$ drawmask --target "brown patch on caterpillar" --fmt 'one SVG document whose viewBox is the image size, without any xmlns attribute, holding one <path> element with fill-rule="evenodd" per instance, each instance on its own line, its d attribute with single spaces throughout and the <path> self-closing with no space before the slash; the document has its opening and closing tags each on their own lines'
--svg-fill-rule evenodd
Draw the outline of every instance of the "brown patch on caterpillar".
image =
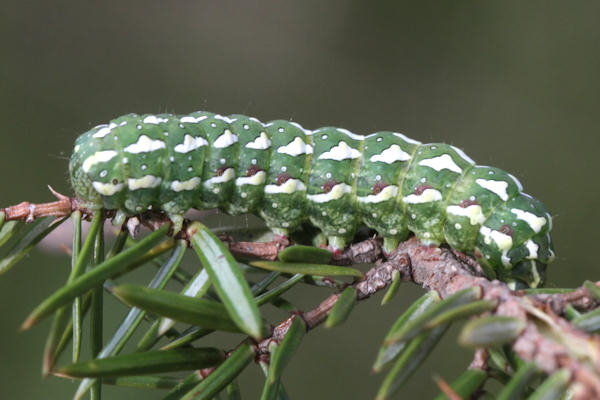
<svg viewBox="0 0 600 400">
<path fill-rule="evenodd" d="M 290 174 L 286 173 L 281 173 L 277 176 L 277 180 L 276 181 L 278 185 L 281 185 L 288 181 L 288 180 L 292 178 L 292 177 Z"/>
<path fill-rule="evenodd" d="M 329 180 L 323 183 L 323 192 L 325 193 L 329 193 L 338 182 L 334 180 Z"/>
<path fill-rule="evenodd" d="M 479 205 L 479 204 L 476 200 L 472 200 L 469 199 L 465 200 L 464 200 L 458 205 L 462 208 L 466 208 L 472 205 Z"/>
<path fill-rule="evenodd" d="M 432 189 L 433 187 L 429 185 L 425 184 L 424 184 L 417 186 L 414 192 L 414 194 L 419 195 L 423 194 L 424 191 L 428 189 Z"/>
<path fill-rule="evenodd" d="M 480 250 L 476 247 L 474 250 L 474 253 L 473 253 L 476 258 L 480 259 L 484 257 Z"/>
<path fill-rule="evenodd" d="M 507 235 L 512 237 L 514 231 L 513 230 L 509 225 L 503 225 L 497 230 L 500 232 Z"/>
<path fill-rule="evenodd" d="M 379 194 L 384 188 L 388 186 L 389 185 L 383 182 L 379 181 L 373 185 L 372 189 L 372 193 L 375 195 Z"/>
<path fill-rule="evenodd" d="M 251 165 L 247 170 L 247 176 L 249 177 L 254 175 L 263 170 L 259 167 L 255 165 Z"/>
<path fill-rule="evenodd" d="M 222 176 L 225 171 L 231 167 L 227 166 L 220 166 L 216 171 L 215 177 L 216 176 Z"/>
</svg>

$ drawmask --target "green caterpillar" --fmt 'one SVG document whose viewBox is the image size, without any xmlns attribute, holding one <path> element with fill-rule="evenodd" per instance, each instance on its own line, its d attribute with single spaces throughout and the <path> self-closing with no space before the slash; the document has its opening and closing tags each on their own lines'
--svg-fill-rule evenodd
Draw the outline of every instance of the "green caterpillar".
<svg viewBox="0 0 600 400">
<path fill-rule="evenodd" d="M 256 119 L 240 115 L 222 116 L 206 112 L 195 112 L 188 115 L 125 115 L 90 130 L 77 138 L 70 164 L 71 181 L 76 195 L 91 207 L 121 210 L 129 214 L 137 214 L 150 208 L 162 210 L 176 221 L 190 208 L 204 209 L 219 208 L 230 214 L 253 213 L 259 215 L 276 234 L 286 235 L 307 221 L 322 231 L 332 249 L 343 249 L 361 223 L 375 230 L 384 238 L 384 250 L 390 252 L 412 232 L 424 243 L 438 245 L 445 242 L 457 250 L 474 254 L 482 266 L 511 284 L 537 286 L 542 282 L 546 264 L 555 258 L 550 237 L 551 216 L 541 202 L 523 193 L 519 181 L 507 172 L 494 167 L 478 166 L 458 148 L 442 143 L 424 144 L 393 132 L 379 132 L 362 137 L 340 128 L 328 127 L 310 131 L 293 122 L 277 120 L 264 124 Z"/>
</svg>

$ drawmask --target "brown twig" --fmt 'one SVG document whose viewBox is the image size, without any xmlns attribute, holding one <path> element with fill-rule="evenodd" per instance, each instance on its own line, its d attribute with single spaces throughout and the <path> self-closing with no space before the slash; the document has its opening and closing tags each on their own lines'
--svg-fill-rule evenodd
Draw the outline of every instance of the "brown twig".
<svg viewBox="0 0 600 400">
<path fill-rule="evenodd" d="M 398 271 L 402 280 L 412 282 L 426 289 L 437 291 L 441 298 L 445 298 L 463 289 L 479 285 L 482 290 L 482 298 L 496 301 L 498 306 L 492 313 L 518 318 L 525 322 L 526 327 L 512 345 L 515 352 L 524 360 L 534 362 L 549 375 L 562 367 L 571 370 L 574 390 L 574 399 L 600 398 L 600 338 L 575 329 L 568 321 L 560 317 L 569 303 L 581 311 L 597 308 L 600 304 L 583 286 L 569 293 L 528 295 L 521 291 L 511 291 L 506 284 L 496 280 L 490 281 L 483 277 L 473 260 L 461 253 L 454 253 L 449 249 L 422 245 L 415 237 L 399 245 L 386 261 L 378 261 L 377 265 L 366 273 L 362 280 L 351 285 L 356 289 L 358 300 L 364 300 L 391 283 L 394 271 Z M 59 200 L 51 203 L 33 204 L 26 202 L 0 210 L 7 220 L 24 219 L 29 221 L 42 216 L 65 216 L 78 209 L 89 216 L 89 212 L 76 200 L 53 192 Z M 293 318 L 302 317 L 309 331 L 324 322 L 340 295 L 334 294 L 324 300 L 313 310 L 290 317 L 275 327 L 271 336 L 257 343 L 258 354 L 262 357 L 268 356 L 268 345 L 274 341 L 280 342 L 287 332 Z M 368 262 L 380 257 L 380 246 L 376 240 L 367 240 L 352 247 L 335 258 L 336 263 L 347 263 Z M 141 223 L 152 228 L 165 223 L 165 215 L 151 211 L 141 215 Z M 273 256 L 286 245 L 264 245 L 256 254 L 262 257 Z M 232 251 L 241 242 L 232 242 Z"/>
<path fill-rule="evenodd" d="M 4 208 L 0 208 L 0 212 L 5 212 L 5 220 L 24 220 L 27 222 L 31 222 L 35 219 L 47 216 L 57 216 L 61 217 L 69 215 L 73 211 L 82 207 L 76 199 L 65 196 L 55 191 L 52 187 L 48 186 L 49 189 L 55 197 L 57 197 L 58 201 L 38 204 L 27 202 L 23 202 L 11 207 Z"/>
<path fill-rule="evenodd" d="M 363 280 L 353 285 L 357 291 L 359 300 L 364 300 L 391 283 L 393 270 L 399 271 L 402 280 L 415 283 L 429 290 L 436 290 L 443 299 L 463 289 L 479 285 L 482 289 L 482 298 L 497 301 L 498 305 L 494 313 L 519 318 L 526 322 L 526 328 L 513 344 L 513 348 L 519 356 L 525 360 L 534 362 L 547 373 L 550 374 L 561 368 L 568 368 L 572 373 L 573 379 L 577 384 L 574 399 L 600 398 L 600 340 L 576 329 L 558 315 L 540 299 L 531 299 L 520 292 L 511 291 L 506 284 L 499 281 L 490 281 L 480 276 L 474 275 L 470 267 L 460 263 L 450 250 L 422 245 L 415 237 L 400 245 L 387 261 L 381 262 L 366 273 Z M 340 295 L 333 294 L 320 303 L 315 309 L 301 314 L 309 330 L 324 322 Z M 261 341 L 258 345 L 262 352 L 267 351 L 269 343 L 274 340 L 280 341 L 287 332 L 292 316 L 274 329 L 274 335 Z M 557 298 L 552 295 L 547 297 L 548 304 Z M 476 365 L 480 368 L 484 360 L 478 359 Z M 584 294 L 572 298 L 579 301 Z"/>
<path fill-rule="evenodd" d="M 538 303 L 544 304 L 548 307 L 555 313 L 559 315 L 563 315 L 568 305 L 570 305 L 579 311 L 586 311 L 594 309 L 600 306 L 600 302 L 592 295 L 591 295 L 584 285 L 568 293 L 542 294 L 534 294 L 528 295 L 529 298 Z M 595 283 L 595 285 L 600 287 L 600 281 Z M 518 293 L 525 295 L 525 292 L 522 291 Z"/>
</svg>

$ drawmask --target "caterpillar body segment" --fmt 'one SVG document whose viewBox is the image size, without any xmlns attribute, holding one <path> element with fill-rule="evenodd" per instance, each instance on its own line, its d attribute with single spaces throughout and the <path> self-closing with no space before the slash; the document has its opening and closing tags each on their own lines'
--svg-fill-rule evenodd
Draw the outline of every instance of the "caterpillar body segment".
<svg viewBox="0 0 600 400">
<path fill-rule="evenodd" d="M 137 214 L 149 208 L 163 210 L 176 221 L 190 208 L 219 208 L 231 214 L 253 213 L 260 216 L 275 233 L 285 235 L 307 222 L 322 230 L 332 248 L 341 250 L 354 235 L 358 226 L 363 224 L 377 231 L 384 239 L 384 250 L 391 251 L 412 232 L 423 242 L 436 245 L 446 243 L 460 251 L 472 253 L 487 270 L 494 271 L 498 277 L 514 284 L 536 286 L 542 282 L 545 265 L 554 258 L 550 236 L 551 216 L 542 203 L 523 193 L 519 180 L 501 169 L 477 165 L 459 149 L 443 143 L 423 144 L 396 132 L 378 132 L 363 137 L 343 129 L 328 127 L 310 131 L 293 122 L 279 120 L 263 124 L 257 119 L 240 115 L 222 116 L 206 112 L 196 112 L 186 115 L 124 115 L 81 135 L 76 141 L 70 164 L 71 181 L 76 194 L 93 208 L 115 209 L 130 214 Z"/>
</svg>

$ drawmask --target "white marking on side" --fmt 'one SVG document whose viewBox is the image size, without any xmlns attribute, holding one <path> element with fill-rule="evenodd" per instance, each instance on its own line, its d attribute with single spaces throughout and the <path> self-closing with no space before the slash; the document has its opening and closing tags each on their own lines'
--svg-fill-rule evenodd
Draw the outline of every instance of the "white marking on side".
<svg viewBox="0 0 600 400">
<path fill-rule="evenodd" d="M 152 175 L 148 175 L 141 178 L 135 179 L 137 178 L 128 178 L 128 186 L 129 190 L 133 191 L 139 189 L 150 188 L 154 188 L 160 185 L 162 181 L 161 177 L 157 177 Z"/>
<path fill-rule="evenodd" d="M 299 137 L 295 137 L 291 142 L 284 146 L 280 146 L 277 150 L 277 153 L 286 154 L 294 157 L 303 154 L 307 153 L 306 147 L 307 147 L 306 143 Z"/>
<path fill-rule="evenodd" d="M 189 116 L 185 116 L 181 118 L 180 117 L 180 122 L 185 123 L 197 123 L 205 119 L 207 119 L 207 116 L 202 116 L 195 118 L 197 117 Z"/>
<path fill-rule="evenodd" d="M 360 151 L 351 147 L 344 141 L 340 141 L 337 145 L 332 147 L 330 150 L 319 155 L 318 159 L 327 159 L 339 161 L 347 159 L 355 159 L 360 157 L 361 155 Z"/>
<path fill-rule="evenodd" d="M 534 260 L 538 258 L 538 252 L 539 246 L 534 242 L 530 239 L 525 242 L 525 244 L 529 252 L 529 255 L 525 258 Z"/>
<path fill-rule="evenodd" d="M 100 129 L 94 134 L 91 136 L 94 138 L 102 138 L 109 134 L 117 125 L 115 123 L 111 123 L 108 125 L 103 125 L 104 127 Z"/>
<path fill-rule="evenodd" d="M 328 193 L 310 194 L 307 195 L 307 199 L 315 203 L 322 203 L 327 202 L 341 198 L 344 194 L 352 192 L 352 186 L 348 185 L 344 183 L 339 183 L 334 186 Z"/>
<path fill-rule="evenodd" d="M 168 122 L 168 118 L 160 118 L 156 116 L 152 115 L 144 118 L 143 123 L 158 125 L 158 124 Z"/>
<path fill-rule="evenodd" d="M 174 147 L 174 151 L 180 153 L 184 154 L 206 145 L 209 143 L 202 137 L 194 137 L 188 134 L 185 134 L 183 143 L 179 144 Z"/>
<path fill-rule="evenodd" d="M 400 146 L 396 144 L 392 144 L 392 145 L 384 150 L 379 154 L 374 155 L 370 157 L 370 162 L 383 162 L 389 164 L 398 161 L 406 161 L 411 159 L 411 155 L 402 150 Z"/>
<path fill-rule="evenodd" d="M 74 152 L 78 152 L 80 148 L 80 145 L 76 145 L 74 148 Z"/>
<path fill-rule="evenodd" d="M 479 231 L 484 237 L 484 241 L 486 244 L 490 244 L 492 240 L 493 240 L 498 248 L 502 251 L 501 260 L 504 266 L 509 267 L 511 266 L 510 258 L 507 255 L 508 251 L 511 249 L 513 244 L 512 237 L 496 230 L 492 230 L 488 227 L 482 226 Z"/>
<path fill-rule="evenodd" d="M 121 191 L 124 187 L 125 186 L 121 183 L 115 184 L 109 183 L 95 182 L 97 181 L 93 182 L 92 181 L 92 185 L 96 191 L 102 195 L 109 196 Z"/>
<path fill-rule="evenodd" d="M 172 190 L 176 192 L 193 190 L 194 189 L 201 184 L 201 178 L 197 177 L 194 177 L 188 180 L 182 181 L 180 181 L 176 180 L 171 182 L 170 187 Z"/>
<path fill-rule="evenodd" d="M 251 176 L 241 177 L 236 178 L 235 182 L 236 186 L 249 185 L 258 185 L 263 184 L 266 180 L 266 174 L 264 171 L 260 171 L 255 174 Z"/>
<path fill-rule="evenodd" d="M 361 197 L 357 197 L 358 202 L 363 203 L 378 203 L 392 199 L 396 197 L 398 193 L 398 187 L 394 185 L 389 185 L 384 188 L 378 194 L 374 195 L 373 194 Z"/>
<path fill-rule="evenodd" d="M 442 201 L 442 193 L 435 189 L 428 188 L 423 191 L 421 195 L 412 194 L 403 198 L 403 202 L 407 204 L 418 204 L 427 203 L 435 201 Z"/>
<path fill-rule="evenodd" d="M 442 155 L 428 159 L 421 160 L 418 164 L 420 165 L 429 167 L 438 171 L 445 169 L 449 170 L 456 173 L 462 173 L 462 169 L 457 165 L 449 154 L 442 154 Z"/>
<path fill-rule="evenodd" d="M 92 166 L 98 163 L 108 162 L 113 158 L 117 156 L 117 152 L 112 150 L 108 150 L 102 151 L 97 152 L 90 156 L 83 162 L 82 166 L 82 170 L 86 173 L 88 173 Z"/>
<path fill-rule="evenodd" d="M 246 144 L 245 147 L 251 149 L 264 150 L 270 148 L 271 144 L 271 142 L 269 138 L 265 132 L 261 131 L 259 136 L 255 138 L 255 140 Z"/>
<path fill-rule="evenodd" d="M 487 190 L 492 192 L 498 196 L 504 201 L 508 201 L 508 192 L 507 194 L 508 183 L 504 181 L 491 180 L 487 180 L 479 178 L 475 180 L 478 185 Z"/>
<path fill-rule="evenodd" d="M 301 180 L 292 178 L 287 180 L 286 182 L 281 185 L 276 185 L 270 184 L 265 186 L 264 192 L 268 194 L 290 194 L 296 191 L 306 191 L 306 188 L 304 184 Z"/>
<path fill-rule="evenodd" d="M 223 173 L 222 175 L 218 176 L 212 177 L 204 182 L 203 185 L 206 187 L 216 184 L 223 183 L 232 180 L 235 176 L 235 170 L 232 168 L 227 168 Z"/>
<path fill-rule="evenodd" d="M 542 228 L 546 223 L 546 219 L 542 217 L 538 217 L 538 216 L 532 213 L 514 208 L 511 208 L 511 212 L 516 215 L 518 219 L 525 221 L 535 233 L 539 233 Z"/>
<path fill-rule="evenodd" d="M 223 134 L 218 137 L 214 142 L 212 147 L 219 148 L 225 148 L 230 146 L 237 142 L 238 140 L 237 136 L 234 134 L 228 129 L 226 129 Z"/>
<path fill-rule="evenodd" d="M 485 217 L 482 212 L 482 209 L 480 205 L 470 205 L 465 208 L 455 205 L 451 205 L 446 208 L 446 212 L 450 214 L 467 217 L 470 221 L 470 225 L 479 225 L 485 222 Z"/>
<path fill-rule="evenodd" d="M 161 149 L 166 148 L 165 142 L 160 140 L 153 140 L 149 137 L 145 135 L 142 135 L 138 138 L 137 142 L 130 145 L 123 150 L 128 153 L 137 154 L 145 152 L 150 152 Z"/>
</svg>

